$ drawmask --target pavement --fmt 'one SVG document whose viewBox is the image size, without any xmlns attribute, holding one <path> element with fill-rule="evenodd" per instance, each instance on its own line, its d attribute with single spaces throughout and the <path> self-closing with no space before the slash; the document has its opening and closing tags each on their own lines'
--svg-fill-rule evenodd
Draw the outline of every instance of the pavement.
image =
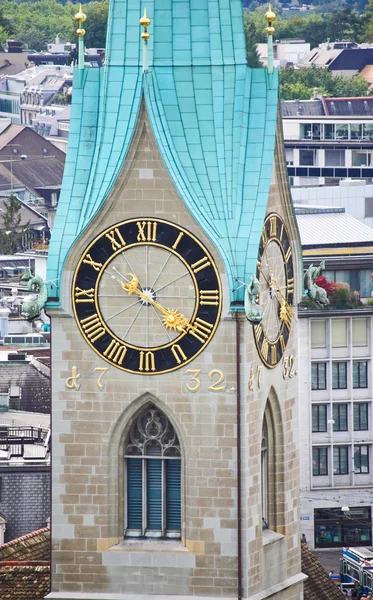
<svg viewBox="0 0 373 600">
<path fill-rule="evenodd" d="M 317 549 L 312 551 L 315 556 L 319 559 L 322 565 L 328 573 L 332 570 L 335 574 L 339 574 L 339 561 L 342 556 L 342 549 L 327 549 L 323 550 Z"/>
</svg>

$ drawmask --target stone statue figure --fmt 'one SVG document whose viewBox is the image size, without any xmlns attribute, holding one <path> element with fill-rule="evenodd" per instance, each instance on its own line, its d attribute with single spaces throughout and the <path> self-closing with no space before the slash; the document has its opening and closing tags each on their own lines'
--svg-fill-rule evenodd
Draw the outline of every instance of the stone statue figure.
<svg viewBox="0 0 373 600">
<path fill-rule="evenodd" d="M 21 314 L 24 318 L 30 321 L 38 318 L 42 318 L 42 314 L 47 298 L 47 287 L 43 279 L 37 275 L 33 276 L 29 268 L 27 268 L 19 280 L 28 281 L 28 289 L 31 293 L 25 297 L 22 305 Z"/>
<path fill-rule="evenodd" d="M 251 282 L 249 284 L 245 284 L 246 288 L 245 291 L 245 310 L 246 316 L 248 320 L 254 323 L 261 322 L 263 314 L 263 309 L 259 305 L 260 284 L 255 274 L 253 274 L 251 278 Z"/>
<path fill-rule="evenodd" d="M 320 266 L 314 266 L 311 264 L 304 274 L 304 287 L 306 291 L 308 296 L 317 304 L 324 306 L 328 305 L 329 301 L 326 290 L 325 290 L 314 283 L 317 278 L 321 275 L 321 271 L 325 269 L 325 260 L 320 263 Z"/>
</svg>

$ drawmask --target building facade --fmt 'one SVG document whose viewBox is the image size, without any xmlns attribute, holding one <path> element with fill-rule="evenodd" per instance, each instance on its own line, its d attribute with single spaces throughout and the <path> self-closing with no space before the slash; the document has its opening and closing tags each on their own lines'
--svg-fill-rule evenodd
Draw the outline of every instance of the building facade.
<svg viewBox="0 0 373 600">
<path fill-rule="evenodd" d="M 311 340 L 301 364 L 300 376 L 301 396 L 310 400 L 301 412 L 300 431 L 306 447 L 302 457 L 301 480 L 301 527 L 311 547 L 322 548 L 372 545 L 372 459 L 372 338 L 372 313 L 370 309 L 321 314 L 317 311 L 300 315 L 300 335 Z"/>
<path fill-rule="evenodd" d="M 316 97 L 308 101 L 282 101 L 282 110 L 286 157 L 291 186 L 297 186 L 337 185 L 339 181 L 347 178 L 364 180 L 371 183 L 373 174 L 372 162 L 373 136 L 373 121 L 371 116 L 372 98 L 318 98 L 316 89 Z"/>
<path fill-rule="evenodd" d="M 52 590 L 48 598 L 76 598 L 83 592 L 90 598 L 143 594 L 142 598 L 187 597 L 301 600 L 304 578 L 300 565 L 297 373 L 297 322 L 292 316 L 301 292 L 301 250 L 286 177 L 280 120 L 277 110 L 278 73 L 247 69 L 241 3 L 235 0 L 224 6 L 221 2 L 154 3 L 150 41 L 143 54 L 138 22 L 142 14 L 138 6 L 124 0 L 111 4 L 105 68 L 76 71 L 65 182 L 58 207 L 49 254 L 47 279 L 55 281 L 46 309 L 52 320 L 53 475 L 52 508 Z M 249 281 L 256 273 L 261 291 L 263 320 L 255 325 L 244 316 L 245 281 Z M 259 305 L 253 301 L 250 309 L 256 314 Z M 175 39 L 171 44 L 171 16 Z M 211 9 L 221 28 L 209 16 Z"/>
</svg>

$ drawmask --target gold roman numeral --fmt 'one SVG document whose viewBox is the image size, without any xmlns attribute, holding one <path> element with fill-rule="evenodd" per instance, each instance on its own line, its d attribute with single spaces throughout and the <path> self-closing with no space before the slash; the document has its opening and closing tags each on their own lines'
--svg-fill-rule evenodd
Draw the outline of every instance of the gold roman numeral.
<svg viewBox="0 0 373 600">
<path fill-rule="evenodd" d="M 265 336 L 262 342 L 261 348 L 261 352 L 266 361 L 267 360 L 268 354 L 268 349 L 269 347 L 267 339 L 266 340 Z"/>
<path fill-rule="evenodd" d="M 146 352 L 146 353 L 142 351 L 140 352 L 139 371 L 144 371 L 144 370 L 147 372 L 156 370 L 155 365 L 155 360 L 154 353 L 150 351 Z M 144 368 L 144 363 L 145 365 L 145 370 Z"/>
<path fill-rule="evenodd" d="M 271 345 L 271 362 L 272 364 L 276 364 L 277 360 L 277 352 L 276 345 Z"/>
<path fill-rule="evenodd" d="M 151 241 L 155 242 L 156 240 L 157 226 L 157 222 L 148 221 L 136 222 L 138 229 L 137 241 L 146 241 L 151 242 Z"/>
<path fill-rule="evenodd" d="M 81 320 L 80 323 L 88 338 L 93 342 L 94 342 L 101 337 L 106 333 L 106 331 L 101 322 L 96 312 L 94 314 Z"/>
<path fill-rule="evenodd" d="M 285 261 L 288 262 L 291 256 L 292 252 L 290 245 L 285 255 Z"/>
<path fill-rule="evenodd" d="M 204 257 L 198 261 L 192 264 L 191 267 L 193 271 L 195 274 L 207 267 L 211 265 L 211 263 L 206 256 Z"/>
<path fill-rule="evenodd" d="M 200 293 L 200 305 L 204 305 L 217 306 L 219 305 L 219 291 L 217 290 L 202 290 L 198 293 Z"/>
<path fill-rule="evenodd" d="M 171 348 L 173 354 L 177 362 L 177 364 L 181 364 L 182 361 L 186 361 L 187 359 L 187 357 L 181 348 L 180 345 L 176 344 L 174 344 Z"/>
<path fill-rule="evenodd" d="M 94 301 L 94 288 L 91 288 L 87 290 L 84 290 L 76 286 L 75 291 L 75 302 L 78 303 L 93 303 Z"/>
<path fill-rule="evenodd" d="M 279 341 L 280 340 L 281 349 L 282 353 L 285 351 L 285 347 L 286 347 L 283 335 L 280 335 Z"/>
<path fill-rule="evenodd" d="M 287 293 L 289 294 L 293 294 L 294 292 L 294 278 L 289 278 L 287 282 Z"/>
<path fill-rule="evenodd" d="M 266 228 L 264 227 L 262 231 L 261 238 L 263 247 L 266 246 L 268 240 L 267 235 Z"/>
<path fill-rule="evenodd" d="M 183 232 L 180 232 L 175 242 L 172 246 L 172 249 L 176 249 L 180 241 L 184 234 Z"/>
<path fill-rule="evenodd" d="M 103 355 L 110 359 L 115 363 L 119 365 L 122 365 L 124 359 L 127 351 L 126 345 L 120 345 L 118 341 L 112 340 L 109 345 L 103 353 Z"/>
<path fill-rule="evenodd" d="M 270 237 L 274 237 L 276 236 L 277 228 L 277 221 L 276 216 L 271 216 L 270 219 Z"/>
<path fill-rule="evenodd" d="M 282 242 L 282 240 L 284 228 L 283 224 L 281 224 L 281 228 L 280 232 L 279 241 Z"/>
<path fill-rule="evenodd" d="M 102 263 L 94 262 L 90 254 L 87 254 L 83 260 L 83 263 L 87 264 L 93 267 L 93 269 L 97 271 L 98 272 L 102 266 Z"/>
<path fill-rule="evenodd" d="M 255 337 L 256 341 L 259 343 L 260 338 L 263 330 L 261 325 L 259 324 L 254 327 Z"/>
<path fill-rule="evenodd" d="M 119 249 L 124 247 L 126 244 L 118 228 L 115 228 L 105 235 L 110 241 L 112 245 L 112 249 L 115 251 Z"/>
<path fill-rule="evenodd" d="M 211 333 L 213 326 L 212 324 L 201 319 L 198 316 L 193 325 L 190 327 L 189 332 L 192 335 L 202 343 L 204 343 L 208 339 Z"/>
</svg>

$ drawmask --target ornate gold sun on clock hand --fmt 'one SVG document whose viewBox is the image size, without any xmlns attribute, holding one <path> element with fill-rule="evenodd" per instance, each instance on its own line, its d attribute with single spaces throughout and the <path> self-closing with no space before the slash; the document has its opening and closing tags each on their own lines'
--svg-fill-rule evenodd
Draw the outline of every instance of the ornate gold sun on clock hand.
<svg viewBox="0 0 373 600">
<path fill-rule="evenodd" d="M 129 273 L 127 275 L 133 278 L 126 283 L 120 282 L 122 288 L 130 295 L 135 294 L 137 295 L 149 304 L 153 306 L 163 314 L 162 322 L 166 329 L 182 332 L 191 327 L 187 318 L 181 313 L 176 310 L 166 308 L 151 298 L 146 294 L 145 294 L 138 289 L 139 281 L 135 274 Z"/>
</svg>

